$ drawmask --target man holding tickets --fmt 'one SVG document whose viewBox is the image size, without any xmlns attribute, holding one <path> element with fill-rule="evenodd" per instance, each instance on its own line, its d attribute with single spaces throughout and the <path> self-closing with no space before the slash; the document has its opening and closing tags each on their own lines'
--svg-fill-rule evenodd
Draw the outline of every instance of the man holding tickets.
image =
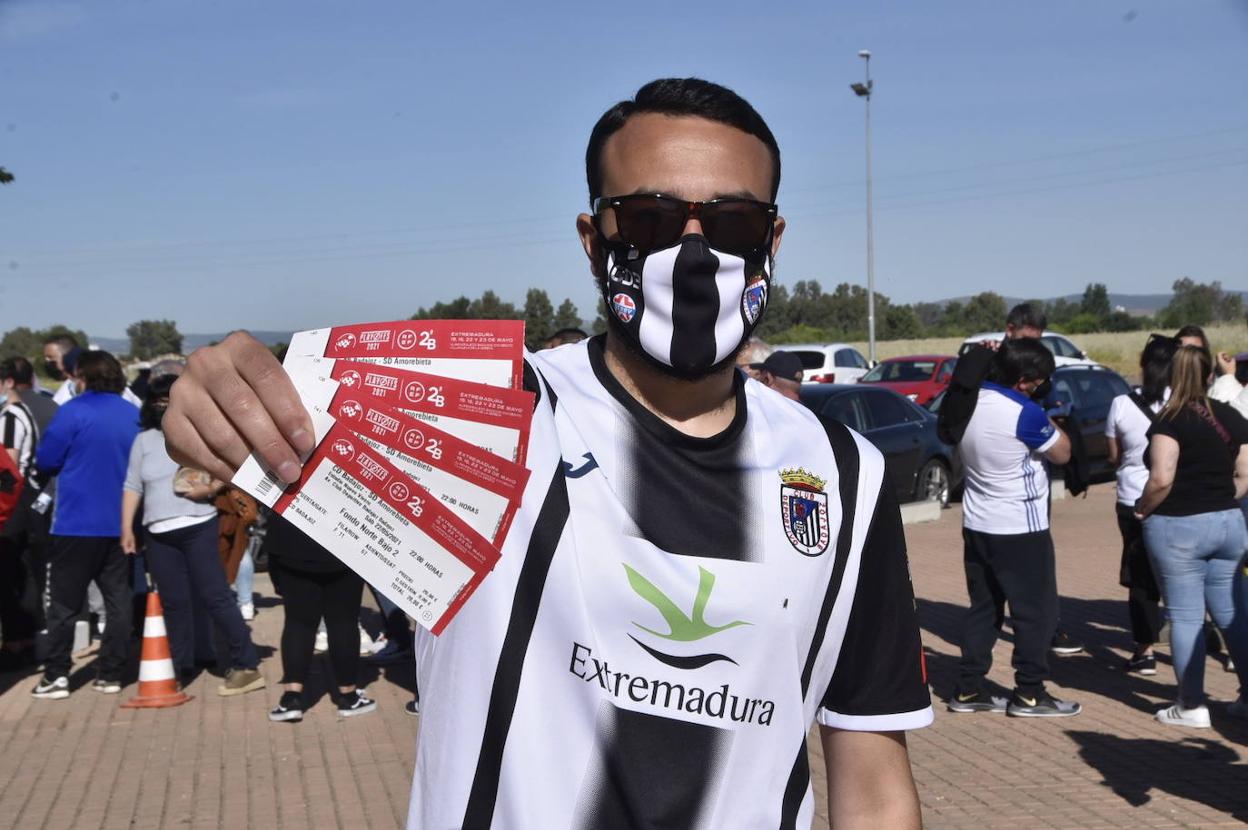
<svg viewBox="0 0 1248 830">
<path fill-rule="evenodd" d="M 899 513 L 878 452 L 860 436 L 836 423 L 821 424 L 809 411 L 735 371 L 734 357 L 762 317 L 784 226 L 775 206 L 781 164 L 775 138 L 756 110 L 730 90 L 696 79 L 654 81 L 603 115 L 591 133 L 586 161 L 591 211 L 578 217 L 577 230 L 610 313 L 607 335 L 527 357 L 526 385 L 539 395 L 526 459 L 531 475 L 498 564 L 439 638 L 419 632 L 422 722 L 408 827 L 809 827 L 814 805 L 804 739 L 813 721 L 820 722 L 833 827 L 915 828 L 921 821 L 903 733 L 932 719 Z M 165 422 L 170 445 L 183 460 L 227 479 L 253 450 L 283 479 L 294 481 L 313 442 L 312 426 L 291 383 L 265 347 L 244 333 L 193 354 Z"/>
</svg>

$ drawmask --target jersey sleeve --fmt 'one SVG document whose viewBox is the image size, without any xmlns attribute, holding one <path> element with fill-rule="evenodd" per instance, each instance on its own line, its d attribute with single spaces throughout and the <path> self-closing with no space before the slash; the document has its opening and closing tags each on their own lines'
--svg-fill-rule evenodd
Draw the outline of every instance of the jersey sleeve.
<svg viewBox="0 0 1248 830">
<path fill-rule="evenodd" d="M 1031 450 L 1042 453 L 1046 451 L 1058 440 L 1059 434 L 1041 407 L 1032 401 L 1027 401 L 1021 408 L 1016 428 L 1016 437 Z"/>
<path fill-rule="evenodd" d="M 933 720 L 913 590 L 911 583 L 900 512 L 891 482 L 885 477 L 863 548 L 852 606 L 836 666 L 817 713 L 818 722 L 823 726 L 858 731 L 896 731 L 928 726 Z"/>
<path fill-rule="evenodd" d="M 1104 434 L 1109 438 L 1117 438 L 1118 434 L 1118 422 L 1122 415 L 1124 404 L 1130 404 L 1129 398 L 1124 395 L 1119 395 L 1113 399 L 1107 416 Z"/>
<path fill-rule="evenodd" d="M 5 409 L 0 412 L 0 441 L 5 449 L 21 449 L 26 439 L 26 428 L 23 422 L 13 410 Z"/>
</svg>

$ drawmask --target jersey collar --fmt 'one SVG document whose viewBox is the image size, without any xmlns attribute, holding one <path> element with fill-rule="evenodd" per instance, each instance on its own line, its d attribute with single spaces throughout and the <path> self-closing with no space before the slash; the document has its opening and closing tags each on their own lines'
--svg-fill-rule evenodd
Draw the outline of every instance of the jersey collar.
<svg viewBox="0 0 1248 830">
<path fill-rule="evenodd" d="M 1014 389 L 990 381 L 986 381 L 982 384 L 982 388 L 989 389 L 997 392 L 1012 400 L 1021 404 L 1033 403 L 1031 399 Z"/>
</svg>

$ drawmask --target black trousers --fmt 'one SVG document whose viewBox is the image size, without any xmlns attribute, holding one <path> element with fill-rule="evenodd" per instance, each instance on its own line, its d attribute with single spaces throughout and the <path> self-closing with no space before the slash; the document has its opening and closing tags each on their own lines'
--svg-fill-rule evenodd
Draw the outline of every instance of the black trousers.
<svg viewBox="0 0 1248 830">
<path fill-rule="evenodd" d="M 1123 550 L 1120 568 L 1120 584 L 1128 589 L 1128 613 L 1134 642 L 1139 645 L 1150 645 L 1158 642 L 1165 617 L 1160 606 L 1160 593 L 1143 540 L 1142 523 L 1134 517 L 1134 509 L 1130 506 L 1118 504 L 1116 508 L 1117 522 L 1123 542 Z"/>
<path fill-rule="evenodd" d="M 270 561 L 270 569 L 274 582 L 284 601 L 285 618 L 281 639 L 283 682 L 306 684 L 313 656 L 316 634 L 321 618 L 325 620 L 331 665 L 338 686 L 355 685 L 358 674 L 360 641 L 358 621 L 362 603 L 363 579 L 350 570 L 327 573 L 298 570 L 285 565 L 276 557 Z"/>
<path fill-rule="evenodd" d="M 214 658 L 212 622 L 221 629 L 229 649 L 229 668 L 255 669 L 259 663 L 258 654 L 226 578 L 218 551 L 218 519 L 214 516 L 206 522 L 162 533 L 145 532 L 147 564 L 159 592 L 168 632 L 171 654 L 175 667 L 182 672 L 192 670 L 197 660 L 206 661 Z"/>
<path fill-rule="evenodd" d="M 82 611 L 89 583 L 94 580 L 102 592 L 108 624 L 102 637 L 97 665 L 99 677 L 112 680 L 122 678 L 129 655 L 132 626 L 132 590 L 130 578 L 130 564 L 116 537 L 83 537 L 52 535 L 49 560 L 48 654 L 45 663 L 46 675 L 52 677 L 68 676 L 70 670 L 74 620 Z"/>
<path fill-rule="evenodd" d="M 964 562 L 970 606 L 964 620 L 958 693 L 966 694 L 978 691 L 992 663 L 992 652 L 1004 620 L 1004 604 L 1009 603 L 1015 638 L 1013 661 L 1016 689 L 1030 695 L 1041 690 L 1048 675 L 1048 650 L 1056 629 L 1058 604 L 1053 543 L 1048 530 L 1024 534 L 998 535 L 963 529 Z"/>
</svg>

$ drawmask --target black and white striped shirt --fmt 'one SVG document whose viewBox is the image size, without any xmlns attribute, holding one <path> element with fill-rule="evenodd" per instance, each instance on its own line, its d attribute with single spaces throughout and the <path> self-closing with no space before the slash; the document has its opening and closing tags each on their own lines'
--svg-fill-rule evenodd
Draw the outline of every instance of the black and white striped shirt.
<svg viewBox="0 0 1248 830">
<path fill-rule="evenodd" d="M 530 439 L 528 491 L 497 566 L 440 638 L 421 631 L 418 651 L 422 720 L 408 827 L 810 827 L 814 808 L 805 742 L 813 722 L 849 730 L 900 730 L 925 726 L 932 718 L 900 518 L 879 451 L 840 424 L 823 425 L 804 407 L 738 375 L 735 419 L 720 435 L 699 439 L 679 432 L 640 406 L 606 370 L 601 337 L 528 357 L 529 376 L 540 397 Z"/>
<path fill-rule="evenodd" d="M 22 477 L 26 475 L 33 461 L 39 434 L 34 417 L 24 403 L 18 401 L 6 403 L 0 410 L 0 442 L 6 450 L 13 449 L 17 451 L 17 465 Z"/>
</svg>

